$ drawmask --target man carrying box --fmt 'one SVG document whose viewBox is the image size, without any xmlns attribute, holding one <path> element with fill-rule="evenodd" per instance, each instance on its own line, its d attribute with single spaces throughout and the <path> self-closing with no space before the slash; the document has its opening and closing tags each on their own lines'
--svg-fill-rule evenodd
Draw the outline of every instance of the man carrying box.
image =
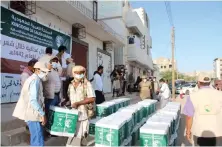
<svg viewBox="0 0 222 147">
<path fill-rule="evenodd" d="M 37 62 L 34 66 L 34 68 L 35 72 L 26 80 L 22 88 L 20 96 L 13 113 L 13 116 L 25 121 L 28 125 L 31 136 L 30 141 L 30 145 L 33 146 L 44 146 L 43 126 L 46 124 L 46 118 L 44 110 L 44 99 L 43 94 L 42 81 L 47 78 L 46 77 L 49 71 L 46 66 L 45 62 Z"/>
<path fill-rule="evenodd" d="M 93 107 L 88 107 L 91 106 L 94 104 L 95 99 L 95 95 L 94 90 L 92 87 L 91 83 L 85 78 L 85 74 L 86 70 L 84 67 L 80 66 L 76 66 L 74 67 L 73 67 L 72 71 L 74 79 L 70 84 L 68 89 L 68 93 L 71 103 L 71 105 L 73 109 L 77 109 L 79 111 L 79 115 L 78 120 L 76 133 L 73 137 L 68 139 L 67 144 L 67 146 L 81 146 L 82 140 L 86 137 L 88 133 L 89 123 L 88 119 L 92 116 L 93 111 Z"/>
</svg>

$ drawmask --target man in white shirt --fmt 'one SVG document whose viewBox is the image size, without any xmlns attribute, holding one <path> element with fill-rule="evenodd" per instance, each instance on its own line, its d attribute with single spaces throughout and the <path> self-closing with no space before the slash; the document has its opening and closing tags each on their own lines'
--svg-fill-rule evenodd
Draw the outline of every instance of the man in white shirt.
<svg viewBox="0 0 222 147">
<path fill-rule="evenodd" d="M 159 91 L 160 99 L 160 108 L 166 107 L 165 106 L 168 102 L 170 98 L 171 94 L 170 90 L 167 83 L 166 83 L 164 79 L 161 79 L 159 80 L 161 87 Z"/>
<path fill-rule="evenodd" d="M 99 66 L 96 73 L 95 74 L 93 80 L 93 84 L 95 92 L 96 98 L 96 104 L 100 104 L 104 102 L 105 100 L 105 98 L 103 92 L 103 81 L 101 75 L 102 77 L 103 71 L 103 66 Z"/>
</svg>

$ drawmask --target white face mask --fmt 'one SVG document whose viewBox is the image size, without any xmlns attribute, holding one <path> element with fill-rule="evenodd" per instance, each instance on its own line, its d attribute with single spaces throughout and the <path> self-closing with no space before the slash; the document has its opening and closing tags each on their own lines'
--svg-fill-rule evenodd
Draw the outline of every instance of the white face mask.
<svg viewBox="0 0 222 147">
<path fill-rule="evenodd" d="M 147 82 L 147 79 L 143 79 L 143 82 Z"/>
<path fill-rule="evenodd" d="M 75 77 L 78 81 L 79 80 L 84 78 L 84 74 L 74 74 L 74 79 Z"/>
<path fill-rule="evenodd" d="M 47 79 L 47 74 L 41 71 L 38 75 L 39 77 L 42 81 L 46 81 Z"/>
<path fill-rule="evenodd" d="M 53 68 L 57 68 L 58 66 L 59 65 L 55 62 L 52 62 L 52 66 Z"/>
</svg>

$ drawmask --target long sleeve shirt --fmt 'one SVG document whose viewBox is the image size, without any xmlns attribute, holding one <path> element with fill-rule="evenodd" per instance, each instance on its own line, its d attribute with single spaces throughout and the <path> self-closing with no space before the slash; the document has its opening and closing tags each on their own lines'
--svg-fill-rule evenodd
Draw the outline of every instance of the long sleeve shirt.
<svg viewBox="0 0 222 147">
<path fill-rule="evenodd" d="M 33 108 L 37 111 L 38 111 L 41 116 L 44 116 L 45 114 L 45 112 L 44 112 L 42 107 L 41 107 L 38 102 L 39 96 L 38 98 L 39 94 L 39 86 L 41 83 L 40 78 L 36 78 L 38 79 L 32 81 L 30 84 L 29 90 L 30 92 L 30 102 Z"/>
<path fill-rule="evenodd" d="M 94 90 L 103 91 L 103 82 L 102 78 L 99 74 L 95 74 L 94 77 L 94 81 L 93 79 L 94 85 Z"/>
</svg>

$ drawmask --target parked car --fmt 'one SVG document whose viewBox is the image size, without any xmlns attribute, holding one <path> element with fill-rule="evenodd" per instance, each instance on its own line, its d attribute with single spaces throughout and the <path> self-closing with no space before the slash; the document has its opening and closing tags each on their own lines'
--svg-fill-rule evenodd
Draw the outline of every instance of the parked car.
<svg viewBox="0 0 222 147">
<path fill-rule="evenodd" d="M 188 95 L 193 92 L 193 91 L 196 86 L 196 84 L 194 83 L 187 83 L 183 85 L 182 85 L 180 89 L 181 89 L 180 92 L 180 94 L 183 94 Z"/>
<path fill-rule="evenodd" d="M 180 84 L 175 83 L 175 94 L 180 94 Z M 171 83 L 168 85 L 172 95 L 172 84 Z"/>
</svg>

